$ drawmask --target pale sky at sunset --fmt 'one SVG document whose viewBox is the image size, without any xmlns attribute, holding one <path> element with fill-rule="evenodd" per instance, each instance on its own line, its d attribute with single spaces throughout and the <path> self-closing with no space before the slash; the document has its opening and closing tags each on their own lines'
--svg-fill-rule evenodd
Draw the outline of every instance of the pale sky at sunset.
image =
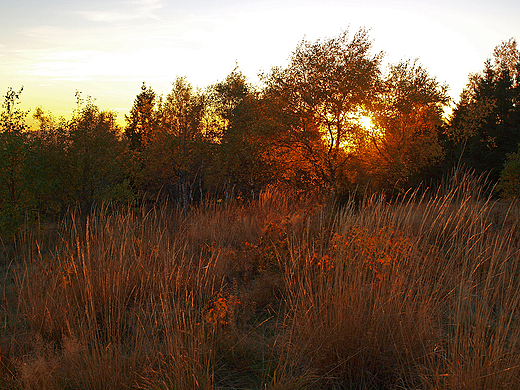
<svg viewBox="0 0 520 390">
<path fill-rule="evenodd" d="M 313 40 L 335 36 L 348 27 L 352 35 L 360 26 L 369 28 L 375 51 L 386 51 L 385 61 L 392 63 L 404 58 L 416 58 L 439 80 L 449 83 L 451 97 L 457 100 L 470 72 L 480 71 L 496 45 L 512 37 L 520 41 L 520 0 L 471 1 L 443 0 L 342 1 L 338 0 L 303 1 L 229 0 L 137 0 L 133 1 L 97 0 L 1 0 L 0 5 L 0 92 L 3 96 L 9 86 L 17 90 L 24 85 L 21 108 L 33 110 L 40 106 L 58 116 L 69 116 L 75 106 L 75 90 L 94 97 L 100 108 L 115 110 L 121 123 L 130 108 L 144 81 L 160 94 L 167 95 L 176 76 L 185 76 L 193 85 L 204 87 L 224 79 L 237 64 L 252 82 L 257 82 L 257 74 L 276 66 L 284 66 L 291 53 L 303 38 Z"/>
</svg>

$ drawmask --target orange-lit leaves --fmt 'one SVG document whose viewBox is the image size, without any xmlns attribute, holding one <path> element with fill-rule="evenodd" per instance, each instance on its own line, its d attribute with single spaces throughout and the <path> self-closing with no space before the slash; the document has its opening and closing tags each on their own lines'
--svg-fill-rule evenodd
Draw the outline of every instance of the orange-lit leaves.
<svg viewBox="0 0 520 390">
<path fill-rule="evenodd" d="M 215 299 L 208 304 L 208 308 L 205 317 L 206 323 L 219 326 L 227 325 L 229 322 L 232 315 L 235 311 L 236 307 L 241 304 L 241 303 L 237 296 L 233 295 L 225 296 L 220 292 L 215 298 Z"/>
<path fill-rule="evenodd" d="M 410 251 L 412 246 L 411 242 L 404 233 L 390 226 L 385 226 L 373 231 L 370 230 L 365 227 L 353 226 L 343 235 L 335 234 L 331 240 L 331 258 L 342 258 L 346 261 L 360 260 L 363 269 L 369 270 L 371 275 L 377 279 L 376 289 L 378 288 L 383 279 L 399 269 L 400 263 L 400 258 Z"/>
</svg>

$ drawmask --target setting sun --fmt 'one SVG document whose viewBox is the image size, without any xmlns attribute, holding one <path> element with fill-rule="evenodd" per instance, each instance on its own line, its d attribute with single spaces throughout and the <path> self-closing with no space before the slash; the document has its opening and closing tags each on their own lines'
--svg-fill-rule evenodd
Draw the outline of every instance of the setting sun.
<svg viewBox="0 0 520 390">
<path fill-rule="evenodd" d="M 374 124 L 371 117 L 367 116 L 362 116 L 361 118 L 360 116 L 359 122 L 361 126 L 362 127 L 367 130 L 373 130 L 374 128 Z"/>
<path fill-rule="evenodd" d="M 367 115 L 361 115 L 358 120 L 358 123 L 361 127 L 365 133 L 365 136 L 372 138 L 380 138 L 384 135 L 380 128 L 378 128 L 371 117 Z"/>
</svg>

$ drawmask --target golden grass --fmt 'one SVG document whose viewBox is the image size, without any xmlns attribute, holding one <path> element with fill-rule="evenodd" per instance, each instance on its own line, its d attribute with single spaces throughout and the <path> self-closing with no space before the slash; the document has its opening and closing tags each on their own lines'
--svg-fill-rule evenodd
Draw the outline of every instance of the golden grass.
<svg viewBox="0 0 520 390">
<path fill-rule="evenodd" d="M 137 211 L 99 211 L 82 222 L 73 217 L 59 225 L 57 238 L 49 242 L 40 234 L 26 235 L 19 244 L 17 261 L 6 270 L 6 280 L 14 276 L 14 293 L 4 294 L 0 340 L 1 388 L 54 389 L 197 389 L 356 389 L 374 388 L 433 389 L 516 389 L 520 379 L 520 294 L 518 210 L 515 205 L 496 203 L 483 195 L 483 184 L 469 175 L 463 175 L 430 195 L 408 194 L 389 204 L 380 196 L 367 197 L 362 204 L 349 203 L 339 208 L 319 205 L 312 199 L 270 189 L 251 204 L 209 202 L 188 212 L 166 207 Z"/>
</svg>

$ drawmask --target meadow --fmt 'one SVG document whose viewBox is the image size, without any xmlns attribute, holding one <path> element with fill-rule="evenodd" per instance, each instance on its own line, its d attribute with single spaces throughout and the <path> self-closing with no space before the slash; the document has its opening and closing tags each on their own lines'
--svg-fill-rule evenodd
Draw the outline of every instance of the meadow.
<svg viewBox="0 0 520 390">
<path fill-rule="evenodd" d="M 307 195 L 270 188 L 250 202 L 210 200 L 188 211 L 171 206 L 116 209 L 106 206 L 81 219 L 73 214 L 58 224 L 25 229 L 10 252 L 3 257 L 0 317 L 0 388 L 11 389 L 517 389 L 520 382 L 520 315 L 519 210 L 515 203 L 503 203 L 488 196 L 483 179 L 460 173 L 439 187 L 421 192 L 410 192 L 390 201 L 380 193 L 332 206 Z"/>
</svg>

